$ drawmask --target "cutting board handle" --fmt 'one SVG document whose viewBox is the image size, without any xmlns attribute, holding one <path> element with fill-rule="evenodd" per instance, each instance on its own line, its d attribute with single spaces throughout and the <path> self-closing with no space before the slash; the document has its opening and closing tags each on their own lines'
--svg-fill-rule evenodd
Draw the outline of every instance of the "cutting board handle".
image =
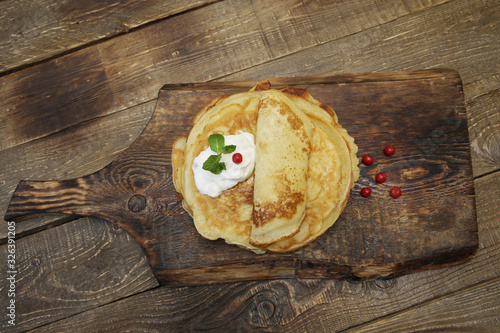
<svg viewBox="0 0 500 333">
<path fill-rule="evenodd" d="M 84 178 L 78 178 L 74 179 L 57 181 L 30 181 L 24 180 L 20 181 L 13 195 L 7 211 L 5 215 L 5 220 L 12 221 L 21 221 L 27 218 L 35 215 L 50 214 L 62 214 L 82 216 L 88 216 L 94 213 L 93 207 L 88 199 L 88 192 L 89 186 L 88 181 Z"/>
<path fill-rule="evenodd" d="M 70 215 L 78 217 L 87 216 L 103 219 L 116 225 L 124 230 L 142 246 L 153 269 L 162 263 L 155 241 L 155 225 L 168 226 L 171 216 L 180 215 L 180 201 L 173 186 L 170 156 L 174 138 L 165 129 L 176 127 L 185 117 L 170 117 L 165 114 L 167 109 L 163 104 L 161 108 L 157 106 L 153 115 L 143 132 L 126 150 L 122 152 L 108 165 L 92 174 L 78 178 L 58 181 L 21 181 L 14 192 L 4 218 L 8 221 L 21 221 L 33 215 L 59 214 Z"/>
</svg>

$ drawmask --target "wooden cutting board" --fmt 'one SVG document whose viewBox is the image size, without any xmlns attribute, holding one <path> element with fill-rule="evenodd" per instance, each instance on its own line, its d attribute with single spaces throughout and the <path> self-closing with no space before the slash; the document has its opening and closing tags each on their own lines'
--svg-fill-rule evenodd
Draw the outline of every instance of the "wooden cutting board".
<svg viewBox="0 0 500 333">
<path fill-rule="evenodd" d="M 144 249 L 154 274 L 162 285 L 188 285 L 256 279 L 300 277 L 305 278 L 351 278 L 361 280 L 393 277 L 426 269 L 442 267 L 465 262 L 474 254 L 478 245 L 474 192 L 466 117 L 461 79 L 455 71 L 445 69 L 418 72 L 336 75 L 270 79 L 272 86 L 278 88 L 286 86 L 306 88 L 318 100 L 333 107 L 341 123 L 355 139 L 359 149 L 358 158 L 370 153 L 376 160 L 372 166 L 360 165 L 361 175 L 354 188 L 345 210 L 333 227 L 311 244 L 291 253 L 259 255 L 227 244 L 222 240 L 210 241 L 198 236 L 190 216 L 182 209 L 181 200 L 172 183 L 171 148 L 176 137 L 189 134 L 193 117 L 212 97 L 249 90 L 257 81 L 170 85 L 164 86 L 160 91 L 154 115 L 140 137 L 112 163 L 98 172 L 78 179 L 46 182 L 20 181 L 4 219 L 16 221 L 33 214 L 59 213 L 104 218 L 126 230 Z M 387 181 L 380 185 L 373 179 L 378 170 L 387 173 Z M 404 194 L 395 200 L 388 193 L 393 186 L 399 186 Z M 384 156 L 383 147 L 394 144 L 397 152 L 392 156 Z M 373 191 L 370 198 L 360 197 L 360 188 L 370 186 Z"/>
</svg>

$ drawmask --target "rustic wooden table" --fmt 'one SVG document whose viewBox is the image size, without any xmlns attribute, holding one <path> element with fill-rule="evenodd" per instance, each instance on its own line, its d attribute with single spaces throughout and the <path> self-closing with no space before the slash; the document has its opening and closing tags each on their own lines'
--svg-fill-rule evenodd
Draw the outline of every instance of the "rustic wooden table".
<svg viewBox="0 0 500 333">
<path fill-rule="evenodd" d="M 281 1 L 155 1 L 5 0 L 0 2 L 0 210 L 2 217 L 19 180 L 59 180 L 80 177 L 102 169 L 133 142 L 151 119 L 159 89 L 167 83 L 221 81 L 327 74 L 408 71 L 444 67 L 453 68 L 461 75 L 468 114 L 480 248 L 470 262 L 457 266 L 420 272 L 389 280 L 359 281 L 320 279 L 284 279 L 216 284 L 191 287 L 160 287 L 152 273 L 142 249 L 126 232 L 103 220 L 65 216 L 41 216 L 17 223 L 2 222 L 0 230 L 0 330 L 8 332 L 111 331 L 152 331 L 165 332 L 202 331 L 366 332 L 450 331 L 499 332 L 500 323 L 500 0 Z"/>
</svg>

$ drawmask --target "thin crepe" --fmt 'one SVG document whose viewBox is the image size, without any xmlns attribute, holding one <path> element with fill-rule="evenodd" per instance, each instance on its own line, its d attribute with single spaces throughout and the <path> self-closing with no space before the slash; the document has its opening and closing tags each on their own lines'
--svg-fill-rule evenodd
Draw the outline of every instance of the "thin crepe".
<svg viewBox="0 0 500 333">
<path fill-rule="evenodd" d="M 313 126 L 309 118 L 285 95 L 277 91 L 269 91 L 263 94 L 259 108 L 257 124 L 256 143 L 256 160 L 255 171 L 253 224 L 249 243 L 258 246 L 269 244 L 292 236 L 298 232 L 305 214 L 307 198 L 307 170 L 311 144 L 310 138 Z"/>
</svg>

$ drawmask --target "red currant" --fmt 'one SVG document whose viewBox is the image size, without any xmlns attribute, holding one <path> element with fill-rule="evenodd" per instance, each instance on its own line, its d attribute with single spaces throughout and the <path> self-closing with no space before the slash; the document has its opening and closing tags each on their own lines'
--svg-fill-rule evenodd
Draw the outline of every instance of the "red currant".
<svg viewBox="0 0 500 333">
<path fill-rule="evenodd" d="M 234 155 L 233 153 L 232 159 L 235 164 L 240 164 L 242 162 L 243 158 L 241 154 L 239 153 L 235 153 Z"/>
<path fill-rule="evenodd" d="M 385 173 L 381 172 L 380 172 L 376 174 L 375 178 L 378 183 L 382 183 L 386 181 L 387 177 Z"/>
<path fill-rule="evenodd" d="M 363 156 L 362 161 L 365 165 L 371 165 L 374 161 L 373 157 L 370 155 L 368 154 Z"/>
<path fill-rule="evenodd" d="M 368 187 L 365 187 L 361 189 L 361 195 L 364 197 L 369 197 L 371 194 L 372 190 Z"/>
<path fill-rule="evenodd" d="M 390 145 L 386 147 L 385 147 L 384 151 L 386 155 L 390 156 L 394 154 L 395 153 L 395 149 L 394 146 Z"/>
<path fill-rule="evenodd" d="M 400 188 L 398 187 L 394 187 L 390 190 L 390 194 L 393 198 L 397 198 L 401 196 L 402 192 Z"/>
</svg>

